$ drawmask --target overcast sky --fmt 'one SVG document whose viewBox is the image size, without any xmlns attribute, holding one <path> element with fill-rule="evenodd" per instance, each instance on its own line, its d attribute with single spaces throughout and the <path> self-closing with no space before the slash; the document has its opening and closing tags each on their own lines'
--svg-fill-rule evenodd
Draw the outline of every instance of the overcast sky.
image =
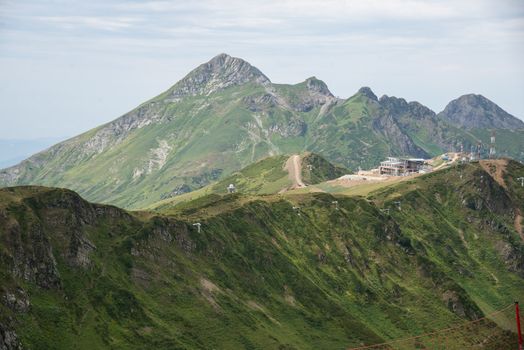
<svg viewBox="0 0 524 350">
<path fill-rule="evenodd" d="M 297 83 L 312 75 L 324 80 L 336 96 L 349 97 L 362 86 L 370 86 L 378 96 L 385 94 L 418 101 L 438 112 L 451 100 L 465 93 L 479 93 L 491 99 L 510 113 L 520 118 L 524 118 L 524 0 L 443 0 L 439 1 L 405 0 L 232 0 L 148 1 L 100 0 L 78 1 L 52 0 L 48 1 L 0 0 L 0 138 L 25 138 L 71 136 L 116 118 L 169 87 L 198 65 L 223 52 L 246 59 L 276 83 Z"/>
</svg>

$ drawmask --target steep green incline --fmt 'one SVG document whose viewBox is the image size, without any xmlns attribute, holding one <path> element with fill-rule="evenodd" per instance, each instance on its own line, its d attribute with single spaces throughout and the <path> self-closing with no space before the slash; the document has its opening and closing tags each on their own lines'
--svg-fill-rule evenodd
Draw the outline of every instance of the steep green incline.
<svg viewBox="0 0 524 350">
<path fill-rule="evenodd" d="M 144 208 L 155 202 L 203 187 L 268 156 L 308 152 L 314 152 L 339 165 L 352 169 L 374 167 L 387 156 L 431 157 L 443 153 L 462 144 L 467 151 L 479 138 L 484 141 L 492 126 L 500 128 L 501 140 L 512 133 L 512 141 L 502 145 L 500 153 L 523 159 L 524 130 L 503 128 L 521 125 L 510 121 L 515 118 L 490 104 L 475 105 L 476 119 L 483 119 L 483 107 L 491 122 L 472 129 L 456 124 L 450 111 L 471 111 L 469 99 L 461 109 L 448 109 L 448 113 L 439 115 L 418 103 L 387 96 L 378 99 L 369 88 L 362 88 L 353 96 L 345 100 L 334 97 L 324 82 L 312 77 L 296 85 L 274 84 L 256 68 L 241 59 L 222 54 L 195 69 L 168 90 L 115 120 L 50 148 L 27 159 L 16 166 L 0 171 L 0 186 L 29 185 L 57 186 L 75 190 L 89 200 L 113 204 L 128 208 Z"/>
<path fill-rule="evenodd" d="M 127 212 L 114 207 L 87 203 L 72 191 L 34 187 L 0 189 L 0 335 L 31 349 L 67 348 L 250 349 L 339 349 L 408 336 L 474 319 L 524 297 L 524 244 L 517 232 L 515 215 L 524 211 L 524 190 L 515 179 L 524 175 L 524 166 L 511 161 L 500 164 L 470 164 L 431 174 L 373 193 L 370 198 L 334 196 L 323 193 L 281 196 L 211 195 L 180 207 L 165 209 L 163 213 Z M 515 335 L 499 328 L 497 337 L 487 340 L 484 349 L 511 348 Z M 457 349 L 465 348 L 459 335 L 455 342 Z M 391 206 L 390 216 L 379 211 Z M 338 200 L 339 210 L 334 209 L 332 200 Z M 396 209 L 395 201 L 401 201 L 401 210 Z M 193 225 L 199 221 L 202 230 Z"/>
<path fill-rule="evenodd" d="M 244 194 L 255 195 L 263 195 L 279 193 L 287 190 L 292 189 L 293 185 L 289 171 L 286 167 L 289 163 L 290 159 L 290 155 L 280 155 L 265 158 L 246 167 L 217 182 L 213 183 L 198 190 L 168 198 L 155 203 L 149 206 L 150 209 L 156 209 L 170 207 L 180 203 L 195 200 L 200 197 L 212 194 L 223 194 L 228 192 L 227 189 L 230 184 L 235 185 L 235 192 Z M 300 155 L 301 171 L 301 176 L 303 181 L 306 185 L 315 184 L 325 181 L 334 179 L 349 173 L 347 169 L 333 165 L 323 157 L 313 153 L 305 153 Z"/>
</svg>

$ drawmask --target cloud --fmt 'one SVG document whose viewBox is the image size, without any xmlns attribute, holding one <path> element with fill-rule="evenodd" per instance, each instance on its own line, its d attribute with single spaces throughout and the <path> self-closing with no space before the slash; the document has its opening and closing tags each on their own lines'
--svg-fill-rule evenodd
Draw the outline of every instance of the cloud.
<svg viewBox="0 0 524 350">
<path fill-rule="evenodd" d="M 45 16 L 41 17 L 35 17 L 36 20 L 60 26 L 59 27 L 68 29 L 82 27 L 99 30 L 113 31 L 117 31 L 128 28 L 140 22 L 142 19 L 129 17 L 113 17 L 79 16 Z"/>
</svg>

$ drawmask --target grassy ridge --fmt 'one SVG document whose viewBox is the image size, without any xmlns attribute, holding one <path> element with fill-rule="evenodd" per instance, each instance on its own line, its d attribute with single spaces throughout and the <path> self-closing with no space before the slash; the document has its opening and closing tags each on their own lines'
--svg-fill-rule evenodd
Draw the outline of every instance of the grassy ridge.
<svg viewBox="0 0 524 350">
<path fill-rule="evenodd" d="M 200 197 L 212 194 L 223 194 L 227 193 L 227 187 L 232 183 L 235 187 L 236 192 L 252 195 L 262 195 L 273 194 L 281 192 L 291 188 L 292 184 L 288 171 L 285 167 L 290 155 L 279 155 L 277 156 L 267 157 L 244 168 L 217 182 L 213 183 L 198 190 L 187 193 L 163 200 L 152 204 L 149 208 L 154 209 L 170 208 L 177 204 L 195 200 Z M 305 153 L 301 155 L 301 169 L 303 181 L 307 184 L 315 184 L 336 178 L 348 173 L 349 170 L 334 165 L 319 155 L 312 153 Z"/>
<path fill-rule="evenodd" d="M 324 193 L 254 196 L 245 194 L 223 195 L 212 194 L 159 213 L 141 212 L 128 213 L 117 208 L 87 203 L 71 191 L 33 187 L 0 190 L 0 273 L 2 277 L 1 294 L 13 293 L 22 301 L 21 287 L 32 305 L 25 311 L 15 311 L 4 304 L 0 305 L 0 324 L 15 330 L 25 347 L 36 349 L 63 348 L 162 348 L 199 349 L 203 348 L 338 349 L 416 334 L 477 317 L 522 298 L 524 247 L 514 227 L 513 212 L 524 209 L 524 191 L 515 179 L 524 175 L 523 165 L 511 161 L 504 176 L 506 189 L 475 163 L 440 171 L 378 190 L 366 198 L 328 195 Z M 507 345 L 503 337 L 491 348 L 500 349 Z M 383 207 L 391 207 L 390 216 L 379 212 Z M 339 211 L 332 206 L 334 198 L 339 202 Z M 192 225 L 201 222 L 201 233 Z M 401 201 L 401 210 L 396 209 L 395 201 Z"/>
</svg>

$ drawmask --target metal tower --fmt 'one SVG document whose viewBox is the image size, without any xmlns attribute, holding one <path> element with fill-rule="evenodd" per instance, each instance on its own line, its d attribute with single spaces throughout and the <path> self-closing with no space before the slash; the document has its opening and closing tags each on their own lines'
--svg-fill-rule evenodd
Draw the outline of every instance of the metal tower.
<svg viewBox="0 0 524 350">
<path fill-rule="evenodd" d="M 477 159 L 480 160 L 481 158 L 481 151 L 482 145 L 481 141 L 478 141 L 477 144 Z"/>
<path fill-rule="evenodd" d="M 491 134 L 490 142 L 489 157 L 491 159 L 495 158 L 495 131 L 493 130 Z"/>
</svg>

